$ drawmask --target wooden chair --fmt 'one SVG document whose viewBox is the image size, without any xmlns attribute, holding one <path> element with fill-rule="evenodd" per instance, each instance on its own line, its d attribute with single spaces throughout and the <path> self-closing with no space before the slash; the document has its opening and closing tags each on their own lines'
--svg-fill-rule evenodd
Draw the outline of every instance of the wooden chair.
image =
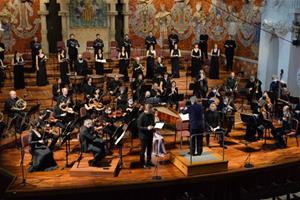
<svg viewBox="0 0 300 200">
<path fill-rule="evenodd" d="M 177 119 L 176 122 L 176 127 L 175 138 L 175 142 L 174 142 L 176 146 L 176 140 L 177 134 L 180 134 L 180 150 L 182 147 L 182 143 L 183 137 L 185 137 L 189 138 L 190 136 L 189 126 L 189 122 L 187 121 L 188 122 L 184 122 L 180 119 Z"/>
<path fill-rule="evenodd" d="M 87 41 L 86 44 L 86 51 L 93 51 L 94 49 L 93 44 L 94 46 L 94 41 Z"/>
<path fill-rule="evenodd" d="M 285 134 L 284 137 L 287 145 L 288 143 L 288 138 L 290 137 L 294 137 L 296 139 L 297 147 L 299 146 L 298 138 L 299 134 L 298 136 L 299 121 L 297 119 L 293 118 L 292 121 L 292 128 L 289 133 Z"/>
</svg>

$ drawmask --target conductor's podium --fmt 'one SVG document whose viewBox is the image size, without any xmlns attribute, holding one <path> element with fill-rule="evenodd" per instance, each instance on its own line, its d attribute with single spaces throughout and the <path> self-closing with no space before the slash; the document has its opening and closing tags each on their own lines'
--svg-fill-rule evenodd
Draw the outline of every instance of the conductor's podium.
<svg viewBox="0 0 300 200">
<path fill-rule="evenodd" d="M 93 155 L 85 154 L 81 160 L 79 164 L 76 162 L 72 167 L 69 172 L 71 176 L 75 177 L 92 176 L 106 176 L 111 177 L 116 176 L 118 170 L 120 158 L 111 158 L 107 157 L 101 161 L 101 165 L 98 167 L 93 167 L 89 166 L 88 161 L 93 159 Z"/>
<path fill-rule="evenodd" d="M 213 173 L 222 171 L 226 171 L 228 168 L 228 162 L 227 160 L 223 160 L 222 156 L 210 150 L 210 149 L 205 147 L 204 149 L 203 147 L 203 153 L 199 156 L 192 156 L 192 164 L 190 161 L 190 157 L 189 150 L 174 150 L 170 152 L 170 161 L 182 172 L 187 176 L 199 175 L 204 174 Z"/>
</svg>

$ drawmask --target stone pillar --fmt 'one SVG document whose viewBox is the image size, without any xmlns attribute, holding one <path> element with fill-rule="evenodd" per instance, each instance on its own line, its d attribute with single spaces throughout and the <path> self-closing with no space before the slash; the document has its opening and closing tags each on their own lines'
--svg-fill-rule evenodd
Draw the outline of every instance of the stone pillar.
<svg viewBox="0 0 300 200">
<path fill-rule="evenodd" d="M 129 34 L 129 14 L 130 16 L 129 7 L 129 1 L 127 0 L 125 0 L 121 3 L 123 3 L 123 13 L 122 13 L 124 16 L 124 34 Z"/>
<path fill-rule="evenodd" d="M 115 0 L 110 0 L 108 1 L 107 2 L 109 6 L 109 9 L 107 15 L 108 13 L 109 23 L 109 42 L 110 40 L 109 45 L 109 47 L 112 41 L 115 41 L 115 17 L 117 14 L 116 7 L 117 1 Z"/>
<path fill-rule="evenodd" d="M 69 1 L 63 0 L 59 0 L 56 2 L 60 4 L 60 7 L 59 16 L 61 16 L 62 33 L 62 38 L 65 43 L 69 37 L 69 11 L 68 9 L 69 5 Z"/>
<path fill-rule="evenodd" d="M 45 53 L 48 54 L 49 52 L 49 47 L 47 35 L 47 24 L 46 17 L 49 13 L 46 7 L 46 3 L 50 2 L 48 1 L 50 0 L 43 0 L 45 1 L 40 1 L 40 11 L 38 13 L 40 17 L 41 21 L 41 41 L 42 47 Z"/>
</svg>

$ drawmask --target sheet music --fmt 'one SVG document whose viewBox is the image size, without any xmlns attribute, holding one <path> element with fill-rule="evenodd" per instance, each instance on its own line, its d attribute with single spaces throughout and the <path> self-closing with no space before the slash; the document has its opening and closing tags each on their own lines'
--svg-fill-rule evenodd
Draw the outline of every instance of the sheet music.
<svg viewBox="0 0 300 200">
<path fill-rule="evenodd" d="M 154 127 L 156 129 L 162 129 L 165 123 L 161 122 L 157 122 Z"/>
<path fill-rule="evenodd" d="M 189 121 L 189 114 L 184 114 L 180 113 L 179 115 L 182 121 Z"/>
<path fill-rule="evenodd" d="M 103 60 L 98 60 L 98 62 L 102 63 L 106 63 L 107 62 L 106 59 L 101 59 Z"/>
</svg>

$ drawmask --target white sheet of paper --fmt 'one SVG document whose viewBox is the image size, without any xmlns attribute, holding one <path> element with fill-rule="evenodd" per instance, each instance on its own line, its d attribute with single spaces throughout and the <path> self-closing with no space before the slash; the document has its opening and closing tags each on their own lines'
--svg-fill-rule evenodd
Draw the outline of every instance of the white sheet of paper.
<svg viewBox="0 0 300 200">
<path fill-rule="evenodd" d="M 179 115 L 182 121 L 189 121 L 189 114 L 184 114 L 180 113 Z"/>
<path fill-rule="evenodd" d="M 164 123 L 162 122 L 157 122 L 154 127 L 156 129 L 162 129 L 164 125 Z"/>
<path fill-rule="evenodd" d="M 106 63 L 106 59 L 102 59 L 104 60 L 100 60 L 100 63 Z"/>
</svg>

